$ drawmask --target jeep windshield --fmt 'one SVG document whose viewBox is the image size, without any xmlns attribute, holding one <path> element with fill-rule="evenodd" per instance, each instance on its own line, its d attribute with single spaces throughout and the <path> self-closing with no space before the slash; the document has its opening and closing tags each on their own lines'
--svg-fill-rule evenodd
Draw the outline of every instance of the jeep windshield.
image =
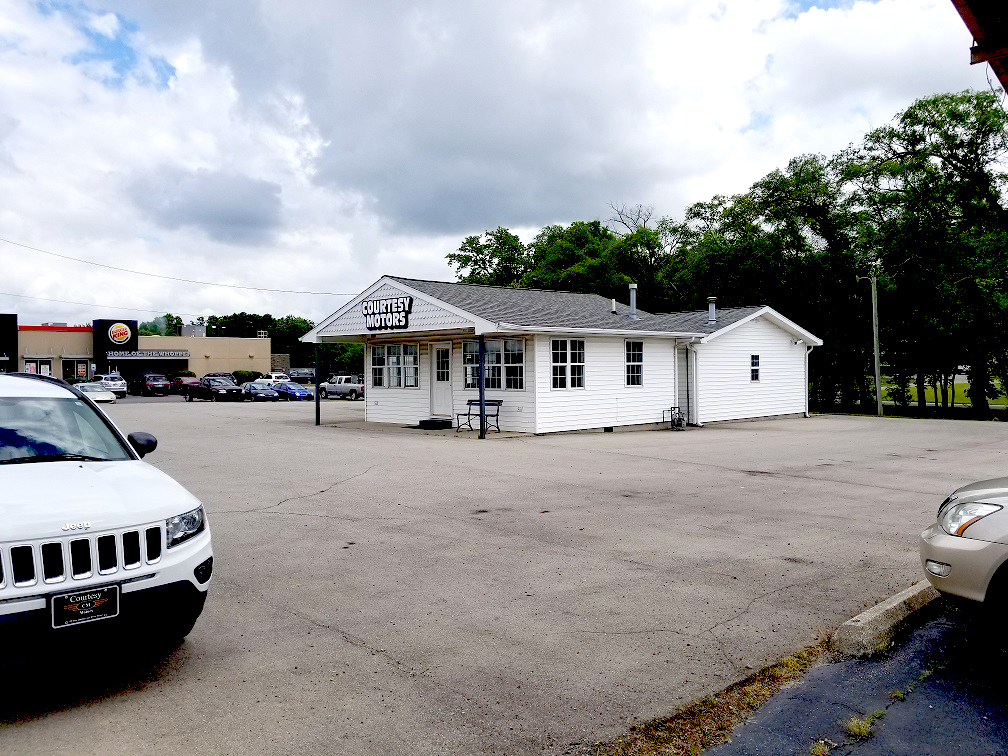
<svg viewBox="0 0 1008 756">
<path fill-rule="evenodd" d="M 69 460 L 74 461 L 101 461 L 128 460 L 133 458 L 107 423 L 86 402 L 76 398 L 0 397 L 0 464 Z"/>
</svg>

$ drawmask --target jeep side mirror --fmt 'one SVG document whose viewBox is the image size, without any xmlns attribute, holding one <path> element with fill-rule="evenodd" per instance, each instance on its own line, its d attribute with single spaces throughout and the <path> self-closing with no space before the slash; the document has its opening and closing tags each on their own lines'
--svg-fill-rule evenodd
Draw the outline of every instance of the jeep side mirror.
<svg viewBox="0 0 1008 756">
<path fill-rule="evenodd" d="M 128 435 L 128 440 L 131 444 L 138 455 L 142 458 L 147 454 L 154 451 L 157 447 L 157 439 L 151 434 L 144 432 L 135 432 Z"/>
</svg>

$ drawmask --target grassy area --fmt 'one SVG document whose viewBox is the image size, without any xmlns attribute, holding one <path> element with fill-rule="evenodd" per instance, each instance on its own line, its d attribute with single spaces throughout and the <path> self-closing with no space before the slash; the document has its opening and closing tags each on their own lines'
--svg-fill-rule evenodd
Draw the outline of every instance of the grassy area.
<svg viewBox="0 0 1008 756">
<path fill-rule="evenodd" d="M 748 720 L 758 709 L 785 686 L 800 679 L 808 670 L 819 663 L 827 653 L 828 638 L 823 638 L 820 642 L 759 671 L 742 681 L 720 692 L 689 705 L 672 716 L 636 725 L 624 736 L 608 743 L 596 743 L 590 753 L 603 756 L 697 756 L 707 749 L 727 741 L 734 728 Z"/>
<path fill-rule="evenodd" d="M 954 404 L 967 406 L 971 404 L 966 394 L 968 384 L 955 384 L 954 389 Z M 930 387 L 925 387 L 925 399 L 928 404 L 933 406 L 935 401 L 935 390 Z M 991 406 L 1005 406 L 1008 402 L 1008 398 L 1002 395 L 997 398 L 989 401 Z M 910 385 L 909 392 L 913 403 L 917 402 L 918 395 L 915 385 Z M 938 394 L 939 398 L 939 404 L 941 395 L 939 390 Z"/>
</svg>

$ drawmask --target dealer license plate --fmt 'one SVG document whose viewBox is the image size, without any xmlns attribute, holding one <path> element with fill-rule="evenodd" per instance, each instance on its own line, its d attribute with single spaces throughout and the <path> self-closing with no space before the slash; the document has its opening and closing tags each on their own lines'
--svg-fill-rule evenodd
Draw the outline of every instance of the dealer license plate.
<svg viewBox="0 0 1008 756">
<path fill-rule="evenodd" d="M 52 625 L 54 629 L 119 616 L 119 585 L 111 585 L 85 589 L 71 593 L 52 596 Z"/>
</svg>

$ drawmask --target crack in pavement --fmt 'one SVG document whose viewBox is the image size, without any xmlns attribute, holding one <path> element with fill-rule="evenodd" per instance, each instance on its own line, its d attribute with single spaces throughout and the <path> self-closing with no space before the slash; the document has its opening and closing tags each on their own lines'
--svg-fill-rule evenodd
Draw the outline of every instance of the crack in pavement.
<svg viewBox="0 0 1008 756">
<path fill-rule="evenodd" d="M 363 471 L 340 480 L 334 482 L 325 488 L 319 491 L 306 494 L 302 494 L 286 498 L 274 504 L 246 509 L 218 510 L 213 514 L 226 514 L 241 513 L 264 512 L 276 508 L 286 503 L 294 500 L 311 498 L 326 493 L 336 486 L 362 476 L 370 472 L 376 466 L 372 466 Z"/>
<path fill-rule="evenodd" d="M 323 629 L 340 637 L 344 642 L 353 647 L 384 659 L 402 674 L 409 677 L 429 677 L 428 673 L 430 666 L 418 671 L 392 656 L 386 649 L 377 647 L 367 642 L 364 638 L 328 624 L 287 605 L 279 604 L 266 595 L 252 590 L 244 585 L 228 580 L 217 578 L 217 582 L 227 585 L 248 597 L 254 598 L 261 605 L 265 605 L 276 611 L 288 614 L 317 628 Z"/>
</svg>

